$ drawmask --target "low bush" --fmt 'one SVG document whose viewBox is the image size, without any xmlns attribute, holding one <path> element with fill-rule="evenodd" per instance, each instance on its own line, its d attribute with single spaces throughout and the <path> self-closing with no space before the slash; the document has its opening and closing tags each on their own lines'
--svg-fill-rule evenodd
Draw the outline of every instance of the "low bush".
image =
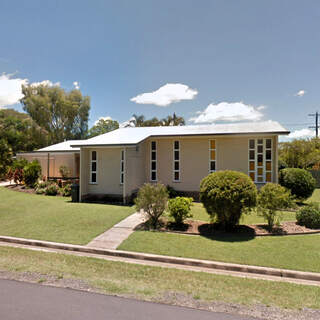
<svg viewBox="0 0 320 320">
<path fill-rule="evenodd" d="M 166 188 L 163 184 L 157 183 L 159 184 L 151 184 L 147 183 L 140 188 L 138 192 L 137 198 L 135 200 L 136 207 L 138 211 L 142 210 L 146 213 L 149 218 L 149 222 L 152 228 L 156 229 L 159 223 L 159 219 L 164 212 L 167 206 L 168 198 L 168 192 Z"/>
<path fill-rule="evenodd" d="M 71 195 L 71 184 L 66 184 L 65 186 L 60 189 L 60 192 L 63 197 L 70 197 Z"/>
<path fill-rule="evenodd" d="M 300 200 L 304 200 L 310 197 L 315 189 L 316 185 L 316 180 L 312 177 L 311 173 L 306 170 L 297 168 L 287 168 L 280 171 L 279 178 L 279 183 L 291 191 L 291 194 Z"/>
<path fill-rule="evenodd" d="M 24 180 L 25 184 L 29 187 L 34 187 L 36 184 L 41 175 L 41 167 L 40 163 L 36 160 L 33 161 L 28 163 L 24 168 Z"/>
<path fill-rule="evenodd" d="M 45 181 L 41 180 L 43 181 L 38 181 L 37 186 L 37 188 L 46 188 L 48 185 L 53 184 L 48 181 Z"/>
<path fill-rule="evenodd" d="M 37 193 L 35 194 L 45 194 L 46 193 L 46 189 L 44 188 L 36 188 L 35 192 Z"/>
<path fill-rule="evenodd" d="M 211 218 L 212 222 L 215 218 L 222 228 L 228 230 L 232 230 L 239 222 L 242 213 L 248 213 L 252 208 L 256 206 L 257 191 L 255 185 L 247 175 L 243 173 L 235 171 L 226 170 L 215 172 L 210 174 L 201 181 L 200 188 L 200 199 Z"/>
<path fill-rule="evenodd" d="M 192 217 L 192 215 L 190 212 L 193 200 L 192 198 L 184 197 L 177 197 L 173 199 L 170 199 L 168 202 L 169 216 L 173 218 L 176 224 L 182 224 L 185 219 Z"/>
<path fill-rule="evenodd" d="M 48 185 L 45 189 L 45 193 L 46 195 L 55 196 L 58 194 L 59 190 L 59 189 L 58 185 L 54 184 L 52 184 Z"/>
<path fill-rule="evenodd" d="M 13 179 L 16 184 L 22 184 L 22 183 L 24 180 L 24 173 L 23 169 L 17 168 L 14 171 L 13 175 Z"/>
<path fill-rule="evenodd" d="M 296 213 L 297 223 L 300 225 L 306 226 L 306 227 L 315 229 L 320 228 L 320 209 L 319 204 L 315 203 L 312 203 L 302 208 Z"/>
<path fill-rule="evenodd" d="M 258 207 L 258 215 L 262 216 L 267 222 L 269 230 L 273 230 L 272 229 L 276 221 L 276 220 L 280 220 L 281 212 L 277 210 L 279 210 L 288 208 L 292 206 L 292 201 L 290 191 L 283 187 L 277 184 L 272 183 L 268 183 L 259 190 L 257 201 Z"/>
</svg>

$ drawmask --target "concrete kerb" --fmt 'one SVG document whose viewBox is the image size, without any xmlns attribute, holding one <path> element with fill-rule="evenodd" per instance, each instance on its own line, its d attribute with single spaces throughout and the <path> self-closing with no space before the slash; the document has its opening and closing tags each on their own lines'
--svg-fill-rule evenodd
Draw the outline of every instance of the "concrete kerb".
<svg viewBox="0 0 320 320">
<path fill-rule="evenodd" d="M 95 254 L 110 256 L 121 257 L 130 259 L 151 261 L 164 263 L 206 268 L 211 269 L 223 270 L 236 272 L 273 276 L 281 278 L 288 278 L 312 281 L 320 282 L 320 273 L 307 272 L 283 269 L 282 269 L 236 264 L 205 260 L 193 259 L 159 255 L 115 250 L 103 249 L 84 246 L 36 240 L 12 237 L 4 236 L 0 236 L 0 241 L 5 242 L 26 245 L 70 251 L 76 251 L 84 253 Z"/>
</svg>

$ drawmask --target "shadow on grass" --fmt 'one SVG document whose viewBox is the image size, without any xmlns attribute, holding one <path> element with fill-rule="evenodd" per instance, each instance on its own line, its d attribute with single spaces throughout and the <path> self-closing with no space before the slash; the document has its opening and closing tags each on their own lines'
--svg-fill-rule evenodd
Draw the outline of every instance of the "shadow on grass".
<svg viewBox="0 0 320 320">
<path fill-rule="evenodd" d="M 198 229 L 200 234 L 200 235 L 208 239 L 217 241 L 228 242 L 240 242 L 249 241 L 255 238 L 255 230 L 252 228 L 248 226 L 244 225 L 240 225 L 236 226 L 234 230 L 231 232 L 221 230 L 217 224 L 201 224 Z"/>
</svg>

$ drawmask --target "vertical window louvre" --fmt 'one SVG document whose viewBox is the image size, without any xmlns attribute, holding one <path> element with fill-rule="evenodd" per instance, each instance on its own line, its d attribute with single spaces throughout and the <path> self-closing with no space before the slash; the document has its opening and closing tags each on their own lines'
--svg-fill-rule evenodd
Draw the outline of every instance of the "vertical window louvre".
<svg viewBox="0 0 320 320">
<path fill-rule="evenodd" d="M 150 169 L 151 173 L 150 178 L 151 181 L 157 181 L 157 145 L 156 141 L 151 141 L 150 160 Z"/>
<path fill-rule="evenodd" d="M 97 151 L 91 151 L 90 171 L 90 183 L 95 184 L 97 183 Z"/>
<path fill-rule="evenodd" d="M 124 182 L 124 171 L 125 173 L 124 167 L 125 151 L 123 150 L 121 150 L 120 168 L 120 184 L 123 184 Z"/>
<path fill-rule="evenodd" d="M 173 144 L 173 181 L 180 181 L 180 141 L 174 141 Z"/>
<path fill-rule="evenodd" d="M 216 170 L 216 140 L 209 140 L 209 173 L 215 172 Z"/>
<path fill-rule="evenodd" d="M 264 139 L 249 139 L 249 156 L 248 154 L 249 162 L 248 171 L 250 176 L 254 182 L 259 183 L 264 183 L 272 181 L 272 139 L 268 138 Z"/>
</svg>

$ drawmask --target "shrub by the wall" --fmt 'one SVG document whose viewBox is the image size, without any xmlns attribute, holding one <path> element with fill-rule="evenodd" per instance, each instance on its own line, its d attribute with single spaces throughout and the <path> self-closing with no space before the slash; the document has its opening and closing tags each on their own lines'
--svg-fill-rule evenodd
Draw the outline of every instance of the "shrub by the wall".
<svg viewBox="0 0 320 320">
<path fill-rule="evenodd" d="M 174 220 L 176 224 L 182 224 L 185 219 L 192 217 L 192 215 L 190 211 L 191 209 L 193 199 L 192 198 L 184 197 L 177 197 L 169 200 L 168 203 L 169 214 Z"/>
<path fill-rule="evenodd" d="M 45 189 L 45 193 L 46 195 L 55 196 L 58 194 L 59 189 L 58 185 L 54 184 L 52 184 L 48 185 Z"/>
<path fill-rule="evenodd" d="M 36 160 L 34 160 L 26 165 L 24 168 L 24 180 L 26 185 L 30 187 L 34 187 L 36 184 L 41 175 L 41 167 L 40 163 Z"/>
<path fill-rule="evenodd" d="M 239 222 L 242 213 L 250 211 L 256 204 L 257 192 L 255 184 L 252 181 L 246 174 L 235 171 L 225 170 L 212 173 L 202 180 L 200 186 L 200 199 L 212 220 L 216 218 L 221 227 L 229 230 L 234 228 Z"/>
<path fill-rule="evenodd" d="M 63 197 L 70 197 L 71 195 L 71 184 L 69 184 L 71 183 L 67 184 L 63 187 L 61 189 L 61 193 Z"/>
<path fill-rule="evenodd" d="M 269 230 L 273 230 L 272 229 L 277 218 L 279 220 L 281 213 L 277 210 L 287 208 L 292 206 L 292 203 L 290 191 L 283 187 L 278 184 L 268 183 L 262 187 L 259 191 L 257 200 L 258 206 L 258 215 L 262 216 L 266 220 L 268 224 Z"/>
<path fill-rule="evenodd" d="M 135 202 L 137 210 L 142 210 L 146 213 L 149 218 L 149 222 L 152 228 L 157 228 L 159 221 L 159 219 L 164 212 L 167 206 L 168 198 L 168 193 L 166 187 L 160 183 L 156 184 L 149 184 L 147 183 L 140 188 Z"/>
<path fill-rule="evenodd" d="M 319 204 L 315 203 L 312 203 L 302 208 L 296 213 L 297 223 L 300 225 L 306 226 L 306 227 L 315 229 L 320 228 L 320 209 Z"/>
<path fill-rule="evenodd" d="M 302 200 L 309 198 L 312 194 L 315 189 L 316 185 L 316 180 L 312 177 L 311 173 L 306 170 L 297 168 L 287 168 L 280 171 L 279 178 L 279 183 L 283 186 L 290 190 L 292 195 L 296 197 L 297 199 Z"/>
</svg>

